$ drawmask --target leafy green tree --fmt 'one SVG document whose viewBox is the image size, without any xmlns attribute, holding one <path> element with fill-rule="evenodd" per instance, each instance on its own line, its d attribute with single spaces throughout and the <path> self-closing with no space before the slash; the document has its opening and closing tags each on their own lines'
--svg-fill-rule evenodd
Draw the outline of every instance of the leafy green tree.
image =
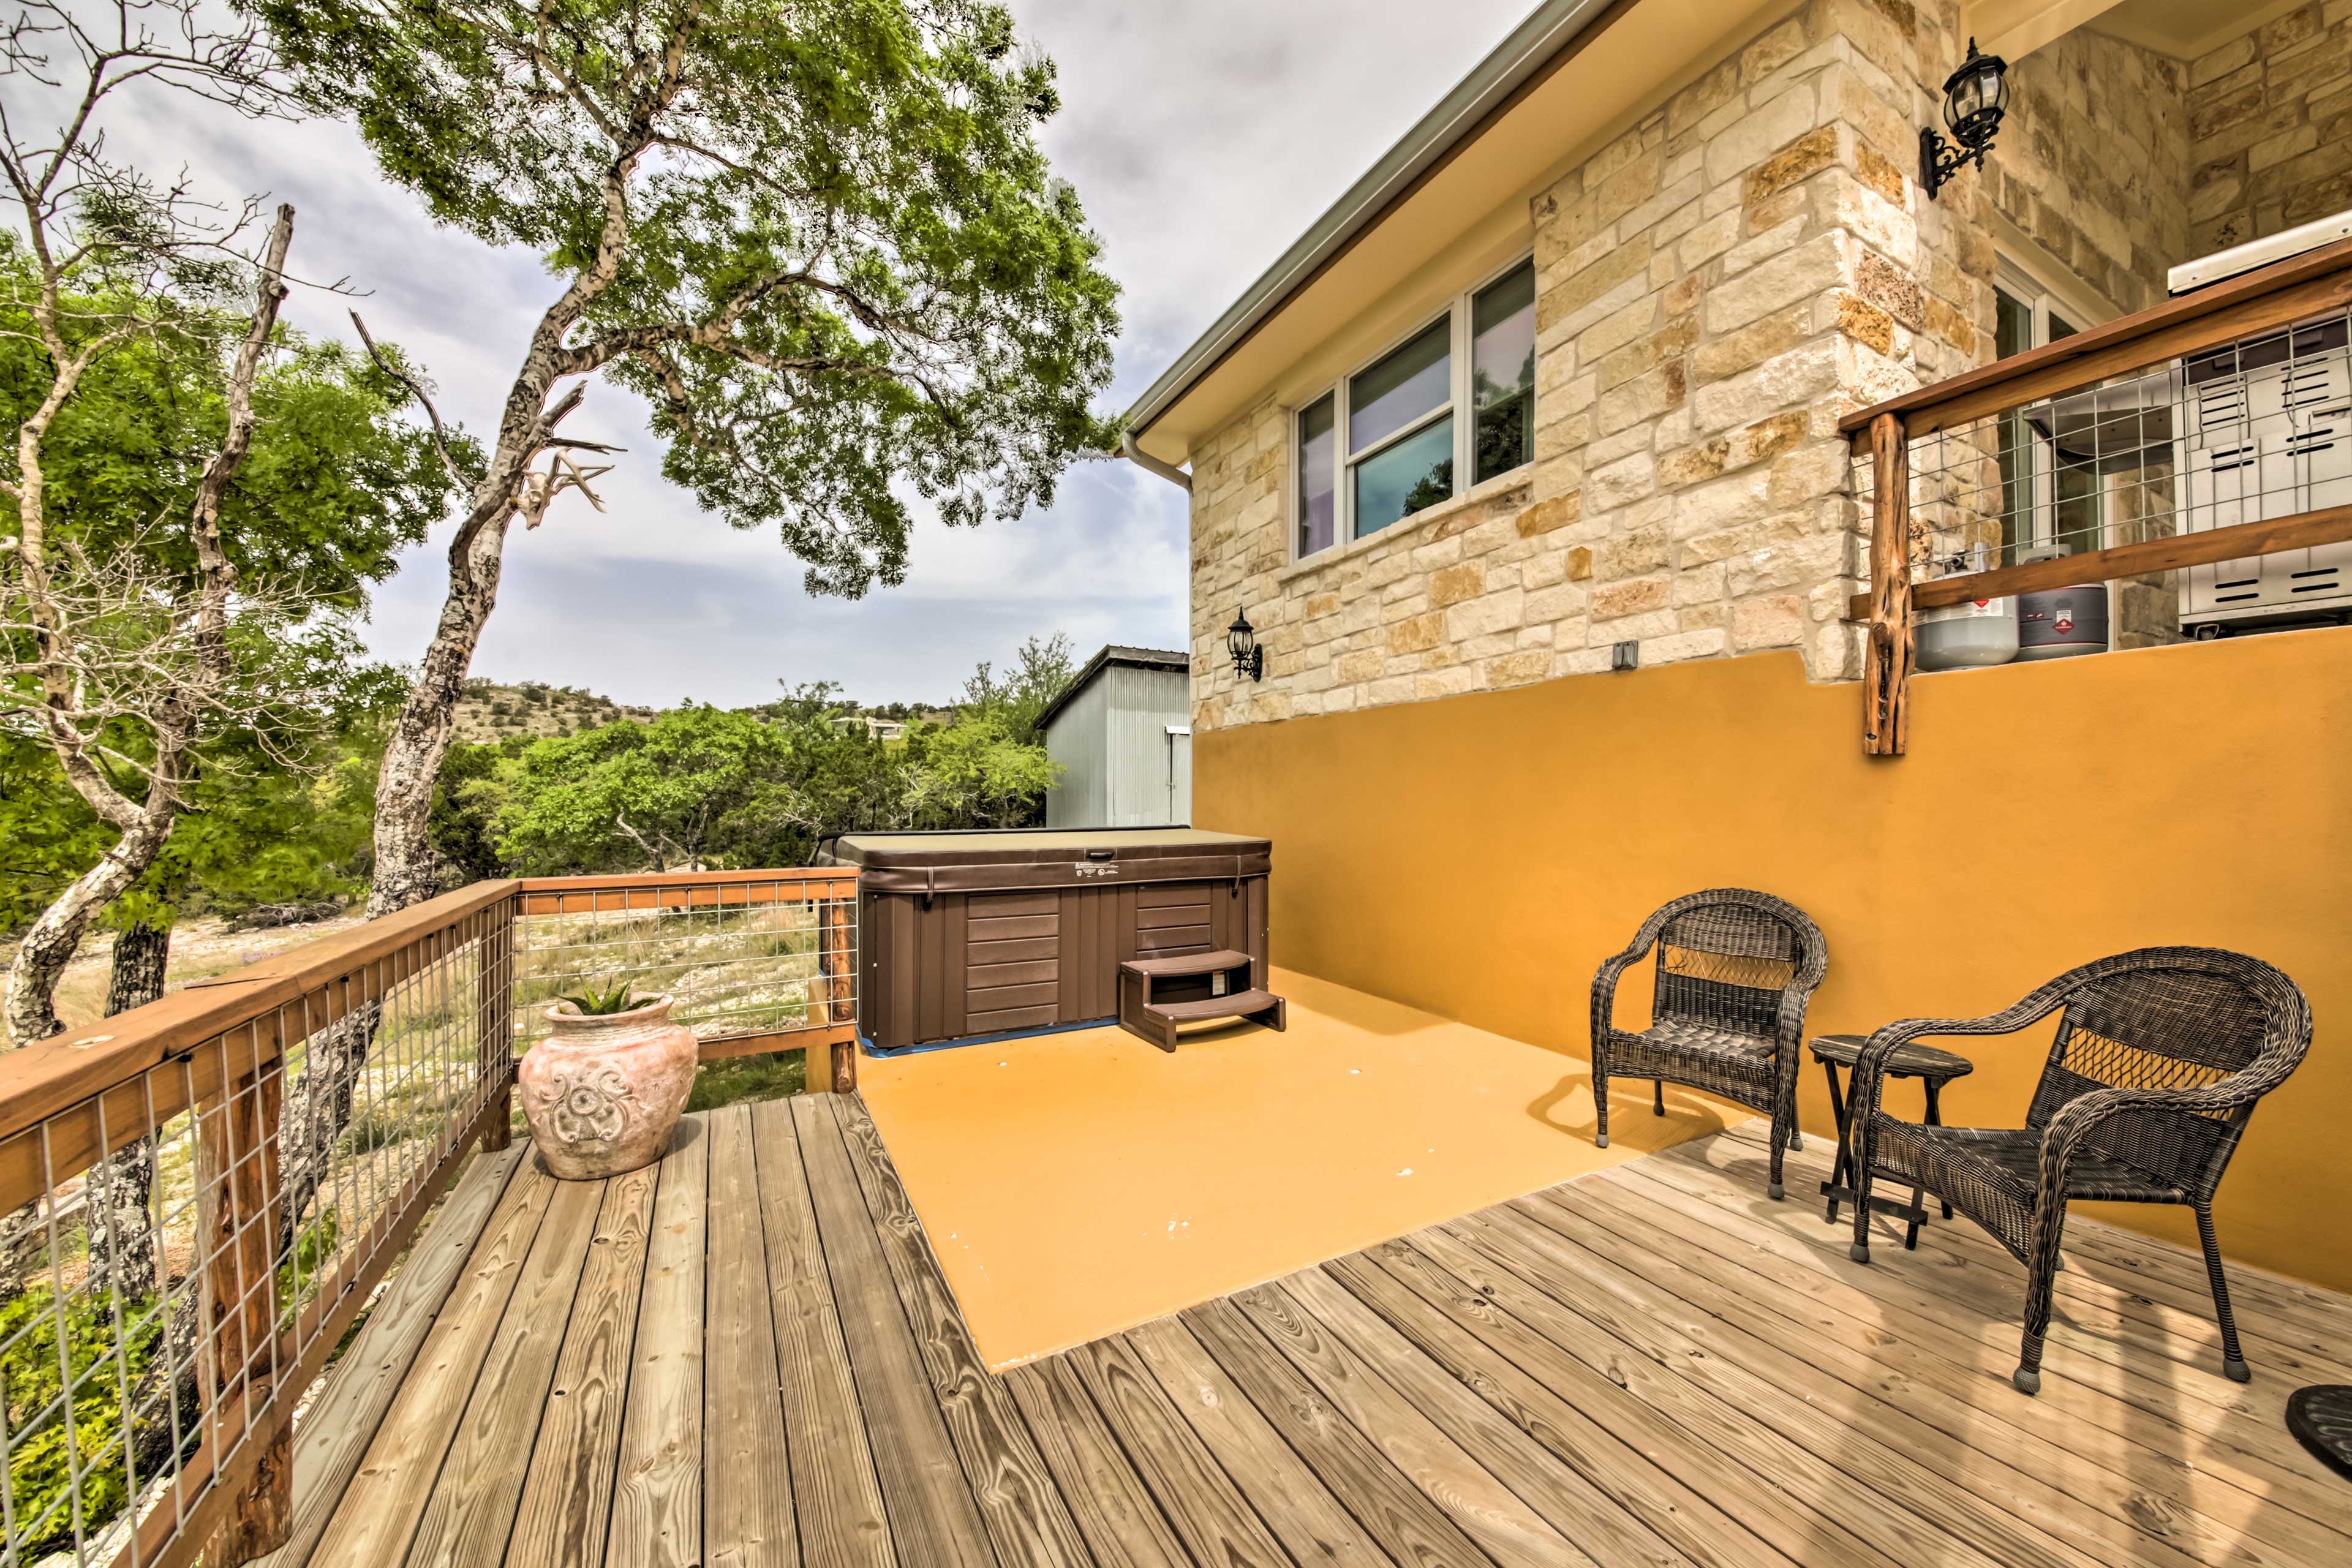
<svg viewBox="0 0 2352 1568">
<path fill-rule="evenodd" d="M 10 1024 L 19 1040 L 55 1030 L 54 985 L 83 930 L 115 900 L 178 879 L 171 842 L 197 799 L 236 775 L 268 801 L 288 763 L 343 715 L 381 698 L 383 670 L 365 662 L 353 616 L 447 501 L 447 479 L 428 445 L 398 416 L 407 390 L 374 363 L 280 328 L 256 359 L 243 395 L 218 345 L 236 318 L 108 298 L 66 297 L 64 310 L 153 320 L 84 366 L 43 429 L 39 471 L 45 544 L 53 558 L 45 584 L 30 583 L 22 558 L 5 584 L 5 641 L 18 652 L 38 645 L 42 602 L 64 614 L 66 656 L 27 661 L 0 693 L 0 729 L 42 746 L 63 794 L 36 790 L 10 805 L 24 843 L 48 845 L 36 879 L 14 878 L 0 907 L 11 927 L 33 922 L 11 984 Z M 0 243 L 0 410 L 20 430 L 38 421 L 57 378 L 27 301 L 38 294 L 40 275 L 19 245 Z M 213 505 L 208 570 L 195 542 L 205 530 L 157 528 L 156 519 L 187 511 L 205 484 L 206 455 L 224 445 L 241 395 L 252 417 L 244 458 Z M 111 592 L 119 610 L 131 599 L 219 608 L 216 649 L 191 657 L 173 624 L 122 631 L 129 615 L 96 616 Z M 127 913 L 106 922 L 132 938 L 117 948 L 160 984 L 167 922 Z M 79 708 L 62 719 L 45 701 L 57 675 L 78 674 Z M 306 834 L 252 860 L 257 880 L 286 880 L 278 863 Z M 208 668 L 216 678 L 184 713 L 170 700 Z M 50 889 L 41 909 L 10 908 L 37 884 Z M 145 999 L 136 984 L 123 994 L 125 1006 Z"/>
<path fill-rule="evenodd" d="M 746 715 L 704 706 L 688 706 L 664 714 L 647 726 L 625 721 L 570 736 L 537 740 L 501 772 L 497 817 L 500 848 L 510 861 L 535 875 L 608 870 L 632 862 L 656 870 L 761 863 L 763 847 L 795 819 L 796 803 L 791 777 L 792 734 Z"/>
<path fill-rule="evenodd" d="M 992 663 L 983 660 L 967 680 L 962 705 L 967 710 L 994 714 L 1002 720 L 1008 735 L 1018 743 L 1043 743 L 1037 721 L 1075 679 L 1078 668 L 1068 635 L 1058 631 L 1045 638 L 1030 636 L 1017 652 L 1013 666 L 1002 678 L 995 676 Z"/>
<path fill-rule="evenodd" d="M 909 826 L 929 828 L 1000 828 L 1032 826 L 1041 818 L 1044 799 L 1058 771 L 1040 743 L 1021 737 L 1017 707 L 1005 705 L 964 710 L 951 724 L 924 727 L 909 735 L 905 764 L 910 773 Z"/>
<path fill-rule="evenodd" d="M 1116 297 L 1074 191 L 1050 174 L 1035 132 L 1058 106 L 1050 61 L 1018 48 L 1009 10 L 991 0 L 570 0 L 559 6 L 525 0 L 240 0 L 266 24 L 311 104 L 352 118 L 390 178 L 421 195 L 437 220 L 546 257 L 556 296 L 530 330 L 490 454 L 452 540 L 445 608 L 387 749 L 380 784 L 373 910 L 404 908 L 434 890 L 429 805 L 470 658 L 494 605 L 506 536 L 517 517 L 535 526 L 555 497 L 593 479 L 557 428 L 597 374 L 650 400 L 667 475 L 736 527 L 776 528 L 817 591 L 854 595 L 903 579 L 914 496 L 959 526 L 1049 502 L 1063 467 L 1116 437 L 1089 406 L 1109 378 Z"/>
<path fill-rule="evenodd" d="M 453 742 L 439 771 L 428 825 L 443 884 L 457 886 L 512 874 L 510 862 L 499 845 L 497 817 L 505 797 L 502 781 L 512 771 L 508 765 L 531 743 L 530 737 L 517 735 L 485 743 Z"/>
<path fill-rule="evenodd" d="M 110 157 L 97 125 L 121 94 L 176 88 L 257 116 L 285 113 L 284 79 L 252 24 L 220 23 L 195 0 L 119 0 L 110 8 L 30 0 L 0 41 L 0 75 L 53 85 L 58 120 L 42 126 L 32 106 L 0 118 L 0 180 L 13 205 L 10 231 L 0 238 L 0 399 L 11 420 L 0 485 L 16 526 L 0 541 L 0 729 L 45 744 L 68 784 L 108 831 L 103 844 L 24 931 L 6 984 L 6 1031 L 18 1043 L 55 1033 L 54 985 L 90 921 L 149 871 L 171 837 L 206 745 L 238 731 L 279 744 L 309 732 L 354 665 L 359 643 L 345 617 L 424 521 L 444 510 L 451 468 L 424 468 L 388 428 L 413 380 L 392 357 L 363 374 L 335 352 L 293 342 L 278 326 L 295 214 L 284 205 L 257 237 L 254 205 L 218 220 L 184 194 Z"/>
</svg>

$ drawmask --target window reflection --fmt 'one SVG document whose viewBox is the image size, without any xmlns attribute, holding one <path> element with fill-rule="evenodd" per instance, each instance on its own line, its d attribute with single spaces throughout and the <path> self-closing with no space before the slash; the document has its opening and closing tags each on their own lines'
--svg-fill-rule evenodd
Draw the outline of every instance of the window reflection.
<svg viewBox="0 0 2352 1568">
<path fill-rule="evenodd" d="M 1472 403 L 1475 412 L 1474 483 L 1486 480 L 1532 459 L 1535 393 L 1535 273 L 1530 261 L 1481 292 L 1473 302 Z"/>
<path fill-rule="evenodd" d="M 1298 553 L 1303 556 L 1328 547 L 1334 542 L 1337 493 L 1335 473 L 1335 395 L 1328 394 L 1298 415 L 1297 461 Z"/>
<path fill-rule="evenodd" d="M 1450 322 L 1442 320 L 1356 377 L 1349 384 L 1349 449 L 1353 453 L 1408 426 L 1424 416 L 1447 405 L 1451 396 Z"/>
<path fill-rule="evenodd" d="M 1361 538 L 1452 495 L 1454 425 L 1450 413 L 1423 430 L 1358 463 L 1353 469 L 1355 535 Z"/>
</svg>

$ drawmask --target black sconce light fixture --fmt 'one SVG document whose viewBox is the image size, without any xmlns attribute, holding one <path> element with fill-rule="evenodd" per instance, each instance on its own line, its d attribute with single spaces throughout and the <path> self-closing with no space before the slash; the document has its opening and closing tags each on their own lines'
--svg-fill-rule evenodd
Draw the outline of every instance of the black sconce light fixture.
<svg viewBox="0 0 2352 1568">
<path fill-rule="evenodd" d="M 1980 170 L 2004 115 L 2008 100 L 2005 61 L 2000 57 L 1980 54 L 1970 37 L 1968 57 L 1945 82 L 1944 118 L 1957 145 L 1948 144 L 1933 127 L 1924 127 L 1920 133 L 1920 183 L 1929 200 L 1966 164 L 1972 163 Z"/>
<path fill-rule="evenodd" d="M 1246 619 L 1245 613 L 1237 610 L 1236 619 L 1228 629 L 1228 648 L 1237 675 L 1255 682 L 1262 679 L 1264 665 L 1264 649 L 1257 644 L 1254 629 Z"/>
</svg>

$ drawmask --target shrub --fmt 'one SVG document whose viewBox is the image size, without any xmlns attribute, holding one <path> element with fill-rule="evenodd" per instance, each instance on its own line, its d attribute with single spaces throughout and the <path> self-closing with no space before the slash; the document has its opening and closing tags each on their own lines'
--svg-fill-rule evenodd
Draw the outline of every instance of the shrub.
<svg viewBox="0 0 2352 1568">
<path fill-rule="evenodd" d="M 28 1562 L 57 1547 L 71 1548 L 74 1531 L 71 1468 L 78 1461 L 83 1531 L 91 1536 L 122 1511 L 130 1500 L 122 1428 L 124 1372 L 136 1385 L 158 1351 L 164 1313 L 149 1311 L 146 1299 L 121 1301 L 126 1338 L 120 1359 L 115 1352 L 114 1304 L 106 1297 L 68 1298 L 61 1314 L 49 1287 L 35 1287 L 0 1307 L 0 1400 L 13 1440 L 7 1479 L 20 1555 Z M 58 1351 L 61 1317 L 72 1385 L 71 1444 L 61 1400 L 66 1382 Z"/>
</svg>

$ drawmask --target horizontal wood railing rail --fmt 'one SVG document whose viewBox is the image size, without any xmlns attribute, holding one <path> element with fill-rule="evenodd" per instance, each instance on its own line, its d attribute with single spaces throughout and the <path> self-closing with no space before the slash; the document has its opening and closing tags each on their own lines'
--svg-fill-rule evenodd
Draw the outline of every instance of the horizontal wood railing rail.
<svg viewBox="0 0 2352 1568">
<path fill-rule="evenodd" d="M 1846 617 L 1866 624 L 1864 742 L 1871 754 L 1899 755 L 1905 750 L 1914 612 L 2056 587 L 2196 566 L 2352 541 L 2352 507 L 2337 506 L 2287 517 L 2150 538 L 2049 560 L 1913 582 L 1911 578 L 1909 467 L 1884 450 L 2039 403 L 2088 391 L 2116 378 L 2149 371 L 2263 333 L 2352 309 L 2352 240 L 2348 238 L 1851 414 L 1840 421 L 1858 459 L 1872 458 L 1870 589 L 1850 597 Z"/>
<path fill-rule="evenodd" d="M 700 1059 L 707 1062 L 790 1049 L 806 1049 L 811 1068 L 828 1052 L 824 1086 L 843 1093 L 855 1089 L 856 1032 L 853 948 L 859 874 L 854 868 L 791 868 L 642 873 L 599 877 L 527 878 L 517 884 L 516 912 L 526 917 L 719 912 L 794 904 L 811 904 L 816 910 L 818 972 L 803 1023 L 719 1031 L 698 1030 Z"/>
<path fill-rule="evenodd" d="M 236 1563 L 276 1546 L 289 1519 L 290 1413 L 476 1144 L 502 1148 L 510 1133 L 516 1037 L 529 926 L 551 919 L 567 954 L 644 941 L 642 915 L 699 935 L 706 912 L 752 939 L 749 953 L 660 961 L 658 970 L 780 965 L 749 986 L 766 1019 L 702 1040 L 703 1059 L 808 1047 L 812 1089 L 855 1087 L 856 873 L 834 868 L 488 880 L 180 989 L 154 1003 L 0 1057 L 0 1232 L 9 1248 L 45 1248 L 46 1265 L 27 1273 L 15 1252 L 0 1252 L 21 1289 L 47 1289 L 87 1294 L 79 1257 L 61 1274 L 67 1213 L 89 1225 L 96 1201 L 66 1202 L 68 1184 L 142 1140 L 184 1154 L 180 1206 L 152 1186 L 143 1203 L 192 1226 L 193 1258 L 105 1289 L 164 1288 L 150 1312 L 203 1316 L 202 1376 L 170 1358 L 154 1363 L 164 1381 L 189 1375 L 203 1395 L 183 1446 L 176 1394 L 171 1417 L 179 1459 L 158 1477 L 133 1472 L 131 1517 L 74 1525 L 73 1550 L 114 1564 Z M 302 1144 L 283 1105 L 333 1047 L 356 1046 L 351 1072 L 389 1074 L 367 1093 L 394 1104 L 423 1086 L 425 1124 L 404 1123 L 388 1176 L 381 1164 L 330 1192 L 317 1173 L 346 1151 L 340 1124 Z M 340 1226 L 318 1265 L 296 1262 L 310 1204 Z M 294 1160 L 312 1159 L 308 1186 L 289 1202 Z M 14 1467 L 26 1432 L 0 1434 L 0 1452 Z M 128 1422 L 119 1432 L 118 1485 L 134 1439 Z"/>
</svg>

